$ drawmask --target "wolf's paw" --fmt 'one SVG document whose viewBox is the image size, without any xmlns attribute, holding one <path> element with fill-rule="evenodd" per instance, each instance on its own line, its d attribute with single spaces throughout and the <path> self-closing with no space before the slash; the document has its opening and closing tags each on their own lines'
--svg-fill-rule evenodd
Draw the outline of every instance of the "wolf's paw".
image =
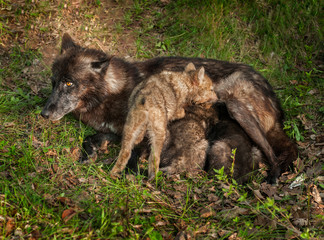
<svg viewBox="0 0 324 240">
<path fill-rule="evenodd" d="M 266 178 L 266 182 L 272 185 L 277 185 L 279 176 L 280 176 L 280 169 L 276 168 L 278 169 L 268 171 L 267 174 L 268 174 Z"/>
</svg>

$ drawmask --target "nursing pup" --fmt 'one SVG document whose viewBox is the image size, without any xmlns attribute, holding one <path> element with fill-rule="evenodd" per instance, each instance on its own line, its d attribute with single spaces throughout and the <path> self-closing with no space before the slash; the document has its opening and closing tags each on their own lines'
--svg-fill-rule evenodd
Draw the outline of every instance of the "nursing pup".
<svg viewBox="0 0 324 240">
<path fill-rule="evenodd" d="M 219 115 L 219 122 L 218 122 L 210 128 L 208 136 L 210 146 L 207 152 L 205 170 L 211 175 L 215 174 L 214 169 L 220 169 L 224 166 L 224 171 L 227 175 L 232 177 L 240 184 L 246 183 L 253 174 L 253 172 L 259 169 L 259 163 L 263 162 L 264 158 L 262 152 L 255 146 L 251 140 L 236 121 L 230 118 L 224 105 L 217 104 L 217 108 Z"/>
<path fill-rule="evenodd" d="M 259 163 L 263 161 L 263 153 L 258 149 L 236 121 L 231 119 L 224 104 L 215 104 L 212 108 L 210 103 L 185 107 L 186 113 L 184 118 L 169 123 L 166 139 L 161 156 L 160 170 L 168 174 L 187 173 L 194 174 L 200 170 L 206 170 L 211 175 L 215 174 L 214 169 L 220 169 L 223 167 L 226 174 L 232 177 L 240 184 L 246 183 L 256 170 L 259 169 Z M 235 149 L 235 154 L 232 153 Z"/>
<path fill-rule="evenodd" d="M 154 178 L 159 170 L 161 152 L 163 147 L 166 136 L 167 125 L 170 121 L 185 117 L 184 107 L 193 104 L 197 104 L 216 101 L 216 95 L 213 89 L 213 85 L 211 79 L 206 75 L 203 66 L 198 71 L 193 64 L 189 63 L 183 72 L 176 72 L 164 71 L 158 74 L 153 75 L 139 84 L 133 91 L 129 101 L 129 110 L 123 132 L 121 149 L 116 163 L 111 171 L 112 176 L 118 175 L 123 170 L 124 170 L 129 159 L 134 145 L 138 144 L 143 140 L 144 136 L 148 137 L 151 147 L 151 152 L 148 161 L 148 173 L 149 179 Z"/>
<path fill-rule="evenodd" d="M 185 117 L 181 119 L 169 123 L 168 128 L 167 135 L 161 156 L 160 170 L 168 174 L 173 174 L 187 172 L 185 173 L 194 174 L 200 170 L 203 170 L 205 166 L 206 156 L 209 144 L 207 138 L 207 130 L 218 121 L 218 111 L 212 107 L 212 104 L 201 104 L 199 105 L 189 106 L 185 108 Z"/>
<path fill-rule="evenodd" d="M 42 116 L 51 120 L 58 120 L 70 111 L 79 119 L 99 132 L 99 135 L 87 137 L 83 145 L 87 152 L 83 155 L 83 160 L 87 159 L 87 155 L 91 156 L 101 143 L 105 141 L 114 141 L 121 135 L 128 111 L 127 104 L 129 96 L 137 84 L 153 75 L 165 71 L 182 72 L 191 61 L 198 69 L 203 66 L 208 76 L 212 79 L 214 89 L 220 101 L 225 103 L 231 117 L 236 120 L 251 139 L 262 151 L 266 157 L 266 161 L 269 167 L 269 182 L 273 182 L 283 172 L 287 170 L 289 165 L 297 158 L 297 150 L 295 144 L 291 142 L 283 130 L 283 113 L 278 100 L 267 80 L 249 66 L 210 59 L 173 57 L 154 58 L 146 61 L 131 63 L 116 57 L 110 56 L 98 50 L 83 48 L 75 43 L 67 33 L 63 35 L 61 53 L 53 64 L 52 93 L 42 112 Z"/>
</svg>

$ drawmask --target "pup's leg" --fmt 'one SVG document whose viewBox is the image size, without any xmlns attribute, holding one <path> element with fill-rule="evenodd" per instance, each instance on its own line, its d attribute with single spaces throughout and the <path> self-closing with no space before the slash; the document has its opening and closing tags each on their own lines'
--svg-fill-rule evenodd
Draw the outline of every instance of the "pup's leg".
<svg viewBox="0 0 324 240">
<path fill-rule="evenodd" d="M 155 116 L 158 117 L 159 121 L 150 121 L 148 132 L 151 143 L 151 152 L 148 161 L 148 176 L 150 180 L 154 178 L 158 172 L 159 170 L 161 152 L 166 138 L 166 130 L 167 120 L 163 117 L 162 113 L 161 116 Z"/>
<path fill-rule="evenodd" d="M 137 144 L 143 140 L 146 131 L 147 125 L 147 118 L 145 114 L 141 112 L 139 114 L 135 116 L 134 114 L 128 115 L 130 117 L 128 117 L 123 131 L 123 135 L 121 149 L 116 163 L 110 173 L 111 176 L 118 176 L 118 172 L 119 173 L 124 170 L 127 164 L 131 154 L 131 152 L 135 144 Z"/>
</svg>

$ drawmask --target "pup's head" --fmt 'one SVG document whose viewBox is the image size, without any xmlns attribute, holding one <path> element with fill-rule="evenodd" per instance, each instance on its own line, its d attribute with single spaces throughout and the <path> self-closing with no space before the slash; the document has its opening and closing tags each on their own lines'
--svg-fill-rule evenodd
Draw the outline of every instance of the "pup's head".
<svg viewBox="0 0 324 240">
<path fill-rule="evenodd" d="M 118 90 L 118 82 L 116 85 L 116 76 L 109 68 L 112 58 L 103 52 L 98 50 L 84 48 L 75 43 L 69 35 L 65 33 L 62 39 L 61 51 L 52 66 L 52 75 L 51 79 L 52 83 L 52 92 L 45 106 L 42 111 L 41 115 L 45 118 L 55 121 L 60 119 L 65 115 L 72 111 L 86 112 L 100 104 L 106 95 Z"/>
<path fill-rule="evenodd" d="M 193 98 L 193 102 L 198 104 L 205 103 L 209 103 L 216 102 L 217 98 L 216 94 L 213 88 L 213 83 L 211 79 L 205 74 L 205 70 L 203 66 L 197 70 L 196 69 L 193 63 L 189 63 L 186 67 L 185 70 L 191 77 L 192 83 L 194 87 L 195 90 Z"/>
</svg>

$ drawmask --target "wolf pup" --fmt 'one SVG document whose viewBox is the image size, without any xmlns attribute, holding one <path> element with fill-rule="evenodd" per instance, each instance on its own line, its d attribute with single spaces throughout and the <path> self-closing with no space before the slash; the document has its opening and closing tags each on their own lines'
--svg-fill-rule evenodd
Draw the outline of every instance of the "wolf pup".
<svg viewBox="0 0 324 240">
<path fill-rule="evenodd" d="M 232 176 L 239 184 L 245 183 L 252 176 L 254 171 L 258 169 L 260 164 L 264 159 L 262 152 L 255 146 L 251 140 L 236 121 L 230 118 L 227 112 L 226 107 L 218 103 L 219 121 L 215 125 L 211 127 L 208 136 L 210 146 L 207 152 L 205 170 L 211 175 L 215 174 L 214 169 L 220 169 L 224 166 L 225 173 Z M 231 152 L 236 148 L 235 155 Z"/>
<path fill-rule="evenodd" d="M 200 170 L 204 170 L 206 156 L 209 144 L 207 138 L 207 130 L 218 121 L 218 113 L 214 107 L 209 103 L 196 105 L 186 107 L 185 110 L 186 114 L 184 118 L 169 123 L 166 140 L 161 155 L 160 170 L 168 174 L 172 174 L 185 172 L 190 174 L 194 174 Z"/>
<path fill-rule="evenodd" d="M 116 163 L 111 171 L 111 175 L 114 176 L 124 170 L 129 159 L 134 145 L 139 144 L 147 134 L 151 145 L 151 152 L 148 161 L 148 173 L 149 179 L 154 178 L 159 170 L 160 157 L 166 136 L 166 131 L 168 122 L 177 119 L 185 117 L 184 107 L 193 103 L 197 104 L 208 102 L 216 102 L 216 95 L 213 89 L 212 80 L 206 75 L 203 66 L 198 71 L 193 64 L 189 63 L 186 67 L 184 72 L 174 72 L 164 71 L 158 74 L 152 76 L 138 85 L 134 90 L 129 100 L 129 110 L 123 132 L 121 149 Z"/>
<path fill-rule="evenodd" d="M 61 53 L 57 58 L 52 67 L 53 76 L 52 81 L 53 90 L 42 112 L 42 116 L 51 120 L 58 120 L 66 114 L 71 112 L 84 123 L 89 125 L 99 132 L 97 135 L 86 137 L 83 146 L 86 152 L 83 156 L 83 160 L 92 155 L 103 142 L 119 140 L 127 115 L 127 101 L 132 91 L 137 84 L 153 75 L 163 71 L 181 72 L 191 61 L 197 68 L 204 67 L 208 76 L 213 80 L 214 88 L 220 101 L 225 103 L 232 118 L 234 118 L 252 140 L 264 153 L 270 169 L 268 182 L 274 182 L 276 178 L 290 166 L 297 156 L 297 147 L 288 137 L 283 130 L 283 114 L 280 104 L 267 80 L 260 74 L 256 72 L 249 66 L 242 64 L 232 63 L 210 59 L 173 57 L 165 57 L 155 58 L 145 61 L 131 63 L 116 57 L 112 57 L 101 51 L 82 47 L 76 44 L 68 34 L 64 34 L 62 41 Z"/>
</svg>

